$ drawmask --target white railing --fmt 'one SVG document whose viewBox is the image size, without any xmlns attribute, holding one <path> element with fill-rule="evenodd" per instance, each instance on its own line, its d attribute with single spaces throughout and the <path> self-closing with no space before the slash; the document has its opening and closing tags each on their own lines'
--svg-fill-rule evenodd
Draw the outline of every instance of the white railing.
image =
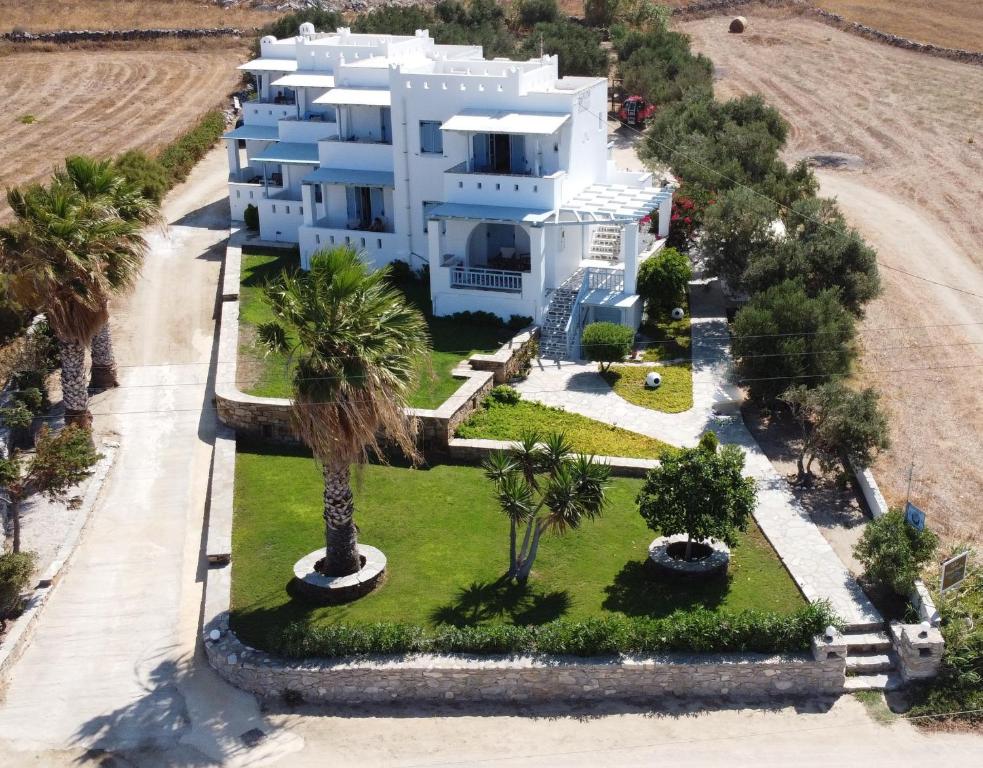
<svg viewBox="0 0 983 768">
<path fill-rule="evenodd" d="M 573 303 L 570 316 L 565 329 L 566 337 L 566 350 L 568 357 L 575 360 L 580 359 L 580 340 L 582 328 L 582 314 L 581 307 L 582 301 L 589 290 L 590 275 L 588 271 L 585 275 Z"/>
<path fill-rule="evenodd" d="M 587 269 L 585 277 L 585 283 L 589 290 L 593 290 L 624 291 L 624 270 L 593 267 Z"/>
<path fill-rule="evenodd" d="M 456 266 L 451 269 L 451 287 L 512 292 L 522 292 L 522 273 L 509 271 L 480 268 L 469 268 L 461 266 Z"/>
</svg>

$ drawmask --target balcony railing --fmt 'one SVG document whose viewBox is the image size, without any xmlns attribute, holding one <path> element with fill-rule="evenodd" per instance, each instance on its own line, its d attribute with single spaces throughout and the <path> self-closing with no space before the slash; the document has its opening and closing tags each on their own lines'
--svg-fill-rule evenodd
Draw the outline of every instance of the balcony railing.
<svg viewBox="0 0 983 768">
<path fill-rule="evenodd" d="M 624 291 L 624 271 L 619 269 L 610 269 L 595 267 L 591 267 L 587 269 L 586 278 L 586 287 L 591 290 Z"/>
<path fill-rule="evenodd" d="M 521 293 L 522 289 L 522 273 L 509 271 L 480 268 L 471 268 L 460 266 L 456 266 L 451 268 L 451 287 L 460 288 L 497 291 Z"/>
<path fill-rule="evenodd" d="M 509 176 L 530 177 L 534 175 L 531 170 L 520 172 L 510 170 L 506 171 L 500 171 L 489 168 L 483 168 L 467 161 L 463 161 L 453 166 L 447 170 L 447 173 L 468 174 L 477 174 L 495 176 Z"/>
</svg>

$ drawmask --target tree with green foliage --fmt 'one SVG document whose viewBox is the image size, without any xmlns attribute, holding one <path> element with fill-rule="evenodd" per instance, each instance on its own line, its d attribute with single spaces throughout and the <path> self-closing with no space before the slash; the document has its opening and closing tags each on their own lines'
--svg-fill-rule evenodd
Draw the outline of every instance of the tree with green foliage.
<svg viewBox="0 0 983 768">
<path fill-rule="evenodd" d="M 736 445 L 720 446 L 716 437 L 711 431 L 702 436 L 698 446 L 664 456 L 659 466 L 649 472 L 637 499 L 640 514 L 651 529 L 663 536 L 686 534 L 687 540 L 684 559 L 691 560 L 693 542 L 714 538 L 734 547 L 737 532 L 746 530 L 756 502 L 756 486 L 753 478 L 743 476 L 745 460 L 743 451 Z"/>
<path fill-rule="evenodd" d="M 162 201 L 170 185 L 166 169 L 154 158 L 139 150 L 130 150 L 116 157 L 114 161 L 115 171 L 141 192 L 143 196 L 157 203 Z"/>
<path fill-rule="evenodd" d="M 10 457 L 0 459 L 0 486 L 6 490 L 10 518 L 12 522 L 12 552 L 20 552 L 21 542 L 20 510 L 23 503 L 30 496 L 38 494 L 52 500 L 77 505 L 80 500 L 68 497 L 71 489 L 91 474 L 91 468 L 101 457 L 94 449 L 90 431 L 83 426 L 69 425 L 57 433 L 44 426 L 39 432 L 33 454 L 16 449 Z"/>
<path fill-rule="evenodd" d="M 887 449 L 890 443 L 888 421 L 878 404 L 879 394 L 871 387 L 856 392 L 838 379 L 814 388 L 799 385 L 784 392 L 779 399 L 788 406 L 801 430 L 802 442 L 797 460 L 798 482 L 807 484 L 812 478 L 811 468 L 814 460 L 818 459 L 823 469 L 829 471 L 838 461 L 845 471 L 849 471 L 852 464 L 862 467 L 870 465 L 878 452 Z"/>
<path fill-rule="evenodd" d="M 278 38 L 287 38 L 297 35 L 300 25 L 304 23 L 312 23 L 317 31 L 333 31 L 343 24 L 344 20 L 340 13 L 318 6 L 300 9 L 279 16 L 274 20 L 263 26 L 258 34 L 255 54 L 259 56 L 258 40 L 264 36 L 272 35 Z M 412 29 L 409 34 L 413 33 Z"/>
<path fill-rule="evenodd" d="M 601 45 L 601 37 L 597 31 L 566 20 L 537 24 L 525 39 L 519 49 L 519 55 L 530 58 L 538 57 L 541 49 L 546 54 L 559 56 L 559 76 L 584 76 L 607 77 L 609 65 L 608 53 Z"/>
<path fill-rule="evenodd" d="M 784 213 L 787 236 L 773 249 L 761 249 L 750 256 L 743 280 L 749 291 L 759 291 L 788 279 L 799 280 L 811 297 L 826 289 L 837 289 L 841 302 L 854 314 L 861 315 L 865 304 L 877 296 L 880 290 L 880 282 L 875 253 L 865 242 L 859 232 L 848 227 L 834 200 L 820 198 L 808 198 L 794 202 Z"/>
<path fill-rule="evenodd" d="M 725 279 L 732 288 L 739 290 L 744 289 L 743 276 L 749 261 L 755 254 L 774 249 L 773 225 L 778 217 L 778 210 L 773 202 L 741 186 L 724 191 L 703 213 L 703 230 L 700 244 L 708 272 Z"/>
<path fill-rule="evenodd" d="M 592 27 L 608 27 L 612 25 L 616 19 L 620 7 L 624 0 L 584 0 L 584 17 L 587 24 Z"/>
<path fill-rule="evenodd" d="M 250 203 L 245 208 L 243 212 L 243 219 L 244 223 L 249 230 L 258 233 L 260 225 L 258 208 L 254 204 Z"/>
<path fill-rule="evenodd" d="M 693 277 L 689 258 L 674 248 L 668 247 L 662 249 L 654 255 L 642 262 L 637 275 L 637 293 L 645 300 L 646 311 L 652 316 L 658 313 L 670 312 L 673 308 L 683 306 L 686 300 L 689 280 Z"/>
<path fill-rule="evenodd" d="M 910 593 L 923 567 L 932 560 L 938 546 L 938 536 L 928 528 L 919 531 L 907 523 L 904 513 L 900 510 L 894 509 L 867 524 L 860 540 L 854 547 L 853 554 L 864 566 L 865 575 L 876 583 L 888 586 L 899 595 L 906 596 Z"/>
<path fill-rule="evenodd" d="M 502 510 L 510 522 L 510 545 L 509 568 L 505 577 L 523 584 L 527 582 L 537 555 L 542 535 L 548 532 L 560 535 L 598 517 L 606 506 L 606 492 L 610 484 L 610 469 L 584 454 L 574 455 L 570 444 L 562 433 L 554 433 L 541 437 L 538 433 L 528 432 L 510 451 L 492 453 L 484 464 L 486 476 L 496 485 L 496 495 Z M 517 547 L 517 530 L 525 524 L 521 546 Z"/>
<path fill-rule="evenodd" d="M 556 22 L 560 15 L 556 0 L 519 0 L 515 6 L 517 18 L 521 25 L 528 28 L 542 22 Z"/>
<path fill-rule="evenodd" d="M 764 403 L 771 402 L 788 389 L 801 383 L 811 388 L 848 373 L 855 354 L 855 319 L 840 303 L 834 290 L 826 290 L 811 298 L 799 282 L 786 281 L 753 296 L 749 302 L 737 312 L 733 325 L 733 353 L 737 360 L 737 370 L 752 399 Z"/>
<path fill-rule="evenodd" d="M 291 422 L 297 435 L 311 449 L 323 472 L 326 555 L 315 567 L 326 576 L 345 576 L 361 569 L 350 479 L 351 464 L 366 462 L 370 455 L 385 458 L 384 441 L 416 460 L 415 421 L 406 413 L 407 397 L 417 383 L 421 360 L 430 357 L 426 320 L 387 279 L 388 269 L 371 271 L 353 248 L 340 247 L 314 253 L 308 271 L 284 274 L 266 289 L 266 297 L 277 321 L 259 327 L 260 340 L 274 350 L 294 353 L 298 358 L 293 379 Z"/>
<path fill-rule="evenodd" d="M 583 330 L 581 340 L 581 346 L 582 354 L 585 359 L 599 363 L 601 371 L 607 371 L 612 363 L 623 361 L 630 353 L 635 334 L 633 329 L 616 323 L 606 322 L 596 322 L 587 325 Z"/>
<path fill-rule="evenodd" d="M 18 611 L 21 606 L 21 596 L 27 587 L 36 567 L 38 555 L 34 552 L 5 552 L 0 555 L 0 634 L 6 629 L 6 620 Z"/>
</svg>

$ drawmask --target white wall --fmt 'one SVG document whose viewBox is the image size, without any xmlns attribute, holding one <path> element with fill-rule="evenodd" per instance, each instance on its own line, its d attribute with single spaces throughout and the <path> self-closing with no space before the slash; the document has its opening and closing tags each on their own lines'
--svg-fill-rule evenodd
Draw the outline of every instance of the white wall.
<svg viewBox="0 0 983 768">
<path fill-rule="evenodd" d="M 263 197 L 264 191 L 262 185 L 233 183 L 229 183 L 229 190 L 231 219 L 234 221 L 243 221 L 245 209 L 250 203 L 259 208 L 259 202 Z"/>
<path fill-rule="evenodd" d="M 298 242 L 298 229 L 303 223 L 303 205 L 298 201 L 261 199 L 258 205 L 260 217 L 260 235 L 262 239 L 280 242 Z"/>
</svg>

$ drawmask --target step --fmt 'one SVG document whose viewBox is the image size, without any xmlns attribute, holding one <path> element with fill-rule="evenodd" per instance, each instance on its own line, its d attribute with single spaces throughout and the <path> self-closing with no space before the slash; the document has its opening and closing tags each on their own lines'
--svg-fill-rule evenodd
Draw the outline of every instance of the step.
<svg viewBox="0 0 983 768">
<path fill-rule="evenodd" d="M 845 635 L 854 634 L 859 634 L 883 631 L 886 625 L 883 621 L 873 621 L 869 622 L 859 622 L 846 625 L 842 630 Z"/>
<path fill-rule="evenodd" d="M 873 632 L 850 634 L 844 636 L 849 656 L 865 651 L 889 651 L 892 646 L 891 640 L 887 633 L 883 632 Z"/>
<path fill-rule="evenodd" d="M 893 672 L 889 674 L 880 674 L 860 675 L 847 677 L 844 683 L 844 692 L 850 692 L 872 690 L 893 691 L 902 688 L 904 683 L 899 673 Z"/>
<path fill-rule="evenodd" d="M 886 672 L 894 668 L 894 663 L 891 657 L 885 654 L 860 655 L 856 656 L 848 653 L 846 660 L 846 671 L 847 675 L 866 675 Z"/>
</svg>

